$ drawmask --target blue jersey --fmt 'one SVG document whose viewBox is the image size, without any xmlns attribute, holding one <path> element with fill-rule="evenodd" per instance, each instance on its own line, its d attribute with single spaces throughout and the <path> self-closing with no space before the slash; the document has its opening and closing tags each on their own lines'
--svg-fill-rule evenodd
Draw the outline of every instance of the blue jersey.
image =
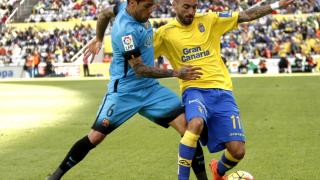
<svg viewBox="0 0 320 180">
<path fill-rule="evenodd" d="M 153 33 L 151 24 L 149 21 L 145 23 L 141 23 L 137 21 L 131 16 L 127 12 L 125 8 L 127 3 L 122 3 L 119 7 L 117 15 L 114 22 L 111 34 L 112 42 L 113 53 L 113 57 L 111 65 L 109 70 L 110 74 L 110 81 L 108 86 L 109 92 L 128 92 L 148 87 L 158 83 L 158 80 L 150 78 L 137 77 L 134 71 L 129 64 L 125 57 L 128 53 L 133 52 L 140 52 L 143 63 L 149 66 L 154 66 L 154 58 L 153 37 Z"/>
</svg>

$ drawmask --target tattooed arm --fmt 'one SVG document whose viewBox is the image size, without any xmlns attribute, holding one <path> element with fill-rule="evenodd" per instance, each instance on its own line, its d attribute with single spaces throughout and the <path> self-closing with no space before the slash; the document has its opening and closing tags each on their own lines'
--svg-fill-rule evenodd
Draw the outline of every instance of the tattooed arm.
<svg viewBox="0 0 320 180">
<path fill-rule="evenodd" d="M 173 70 L 169 69 L 167 70 L 149 66 L 145 65 L 142 61 L 141 56 L 139 56 L 128 61 L 130 65 L 133 69 L 135 72 L 137 76 L 141 76 L 151 78 L 158 78 L 173 77 L 177 77 L 184 80 L 194 80 L 200 78 L 200 74 L 201 76 L 203 74 L 197 70 L 201 70 L 201 68 L 199 67 L 185 66 L 178 70 Z"/>
<path fill-rule="evenodd" d="M 247 22 L 257 19 L 266 15 L 270 14 L 272 11 L 273 10 L 271 4 L 267 5 L 253 7 L 239 13 L 238 23 Z M 282 8 L 286 7 L 294 2 L 294 0 L 281 0 L 278 2 L 276 2 L 278 7 L 276 8 Z"/>
<path fill-rule="evenodd" d="M 121 1 L 118 4 L 109 6 L 108 8 L 104 9 L 98 14 L 98 18 L 96 26 L 96 37 L 90 41 L 88 45 L 85 49 L 85 53 L 84 54 L 85 58 L 88 58 L 91 54 L 92 56 L 92 61 L 94 57 L 100 50 L 102 45 L 105 32 L 105 31 L 109 24 L 111 19 L 116 16 L 117 12 L 118 14 L 118 9 L 120 5 Z"/>
<path fill-rule="evenodd" d="M 112 5 L 107 8 L 103 10 L 98 14 L 98 18 L 96 26 L 96 39 L 100 41 L 101 43 L 103 40 L 103 39 L 105 32 L 106 29 L 109 24 L 110 20 L 114 17 L 115 17 L 114 11 L 115 5 Z"/>
</svg>

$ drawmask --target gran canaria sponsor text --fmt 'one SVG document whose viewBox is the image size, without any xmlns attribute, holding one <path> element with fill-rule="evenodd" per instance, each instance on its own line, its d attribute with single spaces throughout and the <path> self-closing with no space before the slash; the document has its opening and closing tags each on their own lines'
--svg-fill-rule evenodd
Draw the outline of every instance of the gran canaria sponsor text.
<svg viewBox="0 0 320 180">
<path fill-rule="evenodd" d="M 201 58 L 205 56 L 209 56 L 210 54 L 209 50 L 203 51 L 202 51 L 201 47 L 196 47 L 194 48 L 184 48 L 183 50 L 183 54 L 184 54 L 181 58 L 182 62 L 187 62 L 185 61 L 193 60 L 199 58 Z"/>
</svg>

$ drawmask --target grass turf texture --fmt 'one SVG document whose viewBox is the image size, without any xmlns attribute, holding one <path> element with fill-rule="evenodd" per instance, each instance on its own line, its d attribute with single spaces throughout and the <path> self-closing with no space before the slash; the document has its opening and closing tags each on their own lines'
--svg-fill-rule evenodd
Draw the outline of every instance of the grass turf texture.
<svg viewBox="0 0 320 180">
<path fill-rule="evenodd" d="M 95 117 L 96 112 L 104 94 L 107 81 L 100 80 L 88 81 L 51 81 L 44 81 L 0 82 L 0 179 L 43 179 L 58 166 L 73 143 L 88 132 Z M 317 179 L 320 175 L 318 164 L 320 153 L 320 99 L 319 95 L 320 83 L 320 76 L 311 77 L 274 77 L 252 78 L 233 78 L 235 95 L 240 109 L 247 136 L 247 153 L 244 160 L 232 171 L 241 170 L 249 171 L 257 180 L 284 179 Z M 171 128 L 167 130 L 157 126 L 138 115 L 136 115 L 110 135 L 79 164 L 65 175 L 65 179 L 109 179 L 118 180 L 123 179 L 168 180 L 176 179 L 177 167 L 176 163 L 179 135 Z M 166 79 L 160 81 L 168 87 L 179 93 L 176 79 Z M 212 177 L 207 165 L 211 158 L 219 158 L 221 153 L 209 154 L 204 146 L 208 176 Z M 192 174 L 192 179 L 196 178 Z"/>
</svg>

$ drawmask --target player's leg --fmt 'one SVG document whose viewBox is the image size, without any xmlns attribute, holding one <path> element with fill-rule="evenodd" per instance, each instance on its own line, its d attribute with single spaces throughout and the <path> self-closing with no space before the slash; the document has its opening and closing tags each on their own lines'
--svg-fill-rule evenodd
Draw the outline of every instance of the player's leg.
<svg viewBox="0 0 320 180">
<path fill-rule="evenodd" d="M 190 167 L 192 164 L 192 159 L 194 159 L 197 152 L 197 143 L 199 139 L 205 125 L 206 113 L 206 109 L 203 100 L 202 94 L 196 89 L 189 89 L 184 92 L 183 97 L 183 102 L 185 106 L 186 114 L 186 119 L 188 123 L 187 129 L 182 138 L 179 145 L 179 155 L 178 164 L 179 168 L 178 173 L 178 179 L 189 179 L 190 171 Z"/>
<path fill-rule="evenodd" d="M 241 158 L 242 160 L 245 154 L 245 143 L 241 141 L 231 141 L 226 143 L 226 147 L 231 156 L 235 159 L 241 160 Z"/>
<path fill-rule="evenodd" d="M 245 143 L 241 141 L 233 141 L 225 143 L 226 148 L 219 161 L 215 160 L 216 159 L 211 160 L 210 165 L 210 167 L 214 177 L 213 180 L 219 180 L 223 178 L 221 177 L 224 177 L 226 172 L 235 167 L 241 160 L 244 156 L 245 152 Z"/>
<path fill-rule="evenodd" d="M 139 102 L 135 102 L 134 99 L 130 94 L 118 96 L 118 93 L 112 93 L 107 95 L 106 95 L 103 101 L 97 114 L 96 120 L 93 124 L 92 129 L 86 136 L 79 140 L 73 145 L 68 153 L 57 169 L 52 175 L 47 178 L 50 180 L 54 180 L 59 179 L 69 170 L 81 161 L 89 152 L 91 150 L 97 146 L 106 136 L 132 116 L 137 113 L 140 107 L 141 106 Z M 128 104 L 123 102 L 133 102 Z"/>
<path fill-rule="evenodd" d="M 219 89 L 211 89 L 211 98 L 213 99 L 208 98 L 206 104 L 213 108 L 207 109 L 212 116 L 208 122 L 208 148 L 210 152 L 217 152 L 225 149 L 225 150 L 219 161 L 215 160 L 211 160 L 210 166 L 215 180 L 222 179 L 226 172 L 237 165 L 244 156 L 245 152 L 245 141 L 243 127 L 239 114 L 239 111 L 231 91 L 227 91 Z"/>
<path fill-rule="evenodd" d="M 226 148 L 220 159 L 217 163 L 217 171 L 221 177 L 222 176 L 226 173 L 224 172 L 226 172 L 236 166 L 243 158 L 245 154 L 245 143 L 241 141 L 232 141 L 225 143 L 226 147 Z M 214 163 L 216 162 L 211 162 Z"/>
<path fill-rule="evenodd" d="M 180 141 L 179 147 L 178 166 L 178 179 L 181 180 L 189 179 L 190 173 L 190 168 L 192 165 L 192 161 L 194 158 L 197 151 L 196 152 L 197 147 L 197 143 L 200 137 L 203 127 L 203 119 L 201 118 L 193 118 L 189 123 L 187 127 L 187 129 Z"/>
<path fill-rule="evenodd" d="M 94 148 L 104 139 L 106 135 L 94 130 L 91 130 L 88 135 L 85 136 L 77 141 L 71 148 L 64 159 L 54 173 L 47 178 L 49 180 L 57 180 L 61 178 L 64 174 L 74 166 L 80 162 L 88 153 L 88 152 Z"/>
<path fill-rule="evenodd" d="M 140 114 L 146 117 L 156 123 L 164 127 L 168 127 L 168 124 L 177 130 L 182 137 L 185 132 L 187 124 L 183 113 L 184 109 L 181 105 L 180 99 L 170 90 L 161 86 L 160 86 L 150 92 L 153 94 L 148 95 L 147 103 L 145 103 L 145 107 L 140 111 Z M 207 179 L 205 168 L 204 158 L 202 148 L 198 142 L 199 145 L 197 146 L 196 155 L 192 162 L 192 166 L 194 170 L 194 172 L 198 179 L 203 179 L 203 180 Z"/>
<path fill-rule="evenodd" d="M 195 153 L 191 163 L 191 166 L 198 180 L 208 180 L 205 168 L 205 162 L 203 152 L 201 145 L 199 141 L 197 141 L 197 144 Z M 182 137 L 183 137 L 187 127 L 187 123 L 185 119 L 185 114 L 182 114 L 169 123 L 169 125 L 177 130 Z"/>
</svg>

